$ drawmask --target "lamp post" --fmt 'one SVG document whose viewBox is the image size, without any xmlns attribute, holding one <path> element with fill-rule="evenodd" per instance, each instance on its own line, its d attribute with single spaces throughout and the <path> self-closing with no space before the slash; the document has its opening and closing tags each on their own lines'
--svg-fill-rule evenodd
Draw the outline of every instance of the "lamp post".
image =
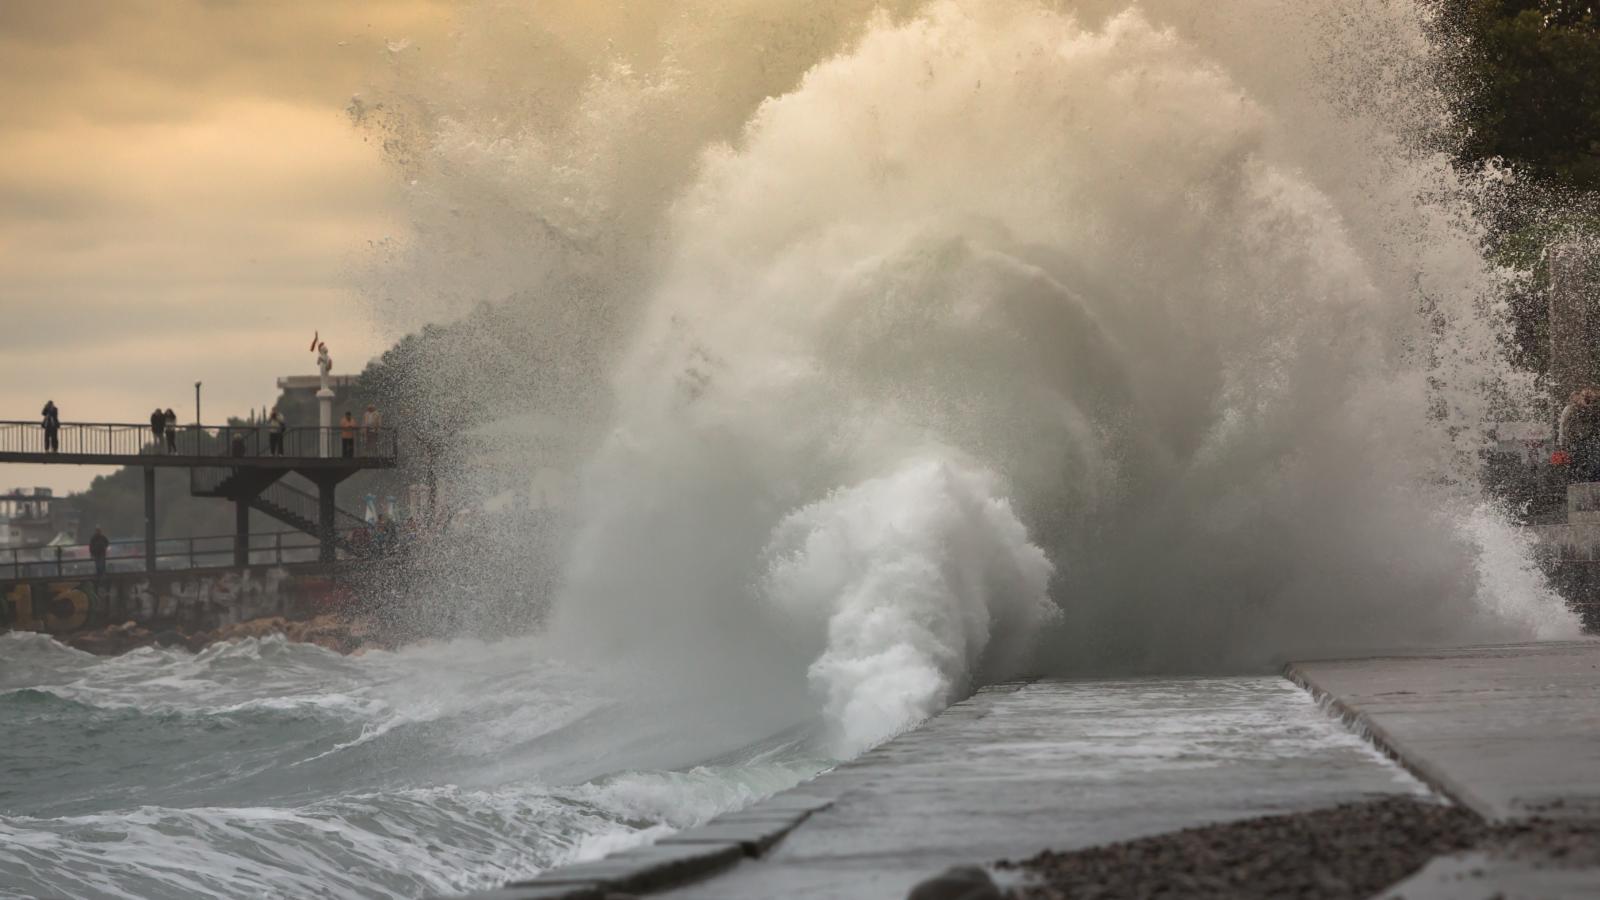
<svg viewBox="0 0 1600 900">
<path fill-rule="evenodd" d="M 201 395 L 202 381 L 195 382 L 196 404 L 196 417 L 195 424 L 198 432 L 202 424 L 201 413 Z"/>
</svg>

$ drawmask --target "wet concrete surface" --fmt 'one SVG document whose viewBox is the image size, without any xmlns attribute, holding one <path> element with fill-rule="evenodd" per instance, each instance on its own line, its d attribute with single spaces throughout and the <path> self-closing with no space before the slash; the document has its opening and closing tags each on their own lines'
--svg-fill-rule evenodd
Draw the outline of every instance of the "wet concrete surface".
<svg viewBox="0 0 1600 900">
<path fill-rule="evenodd" d="M 1297 662 L 1289 673 L 1332 699 L 1418 775 L 1491 821 L 1533 816 L 1560 818 L 1600 818 L 1600 640 L 1536 644 L 1502 645 L 1422 652 L 1357 660 Z"/>
<path fill-rule="evenodd" d="M 701 828 L 595 864 L 562 869 L 496 898 L 601 896 L 620 886 L 670 898 L 903 898 L 916 883 L 950 868 L 1112 844 L 1201 826 L 1290 813 L 1289 825 L 1335 805 L 1428 793 L 1424 781 L 1494 824 L 1492 840 L 1477 849 L 1440 856 L 1381 897 L 1575 897 L 1600 895 L 1600 871 L 1584 849 L 1600 801 L 1600 641 L 1467 648 L 1292 664 L 1289 680 L 1271 677 L 1018 683 L 987 688 L 916 730 L 789 792 Z M 1400 762 L 1386 760 L 1370 740 Z"/>
<path fill-rule="evenodd" d="M 803 787 L 804 792 L 833 799 L 759 859 L 746 859 L 727 872 L 660 896 L 676 898 L 903 898 L 916 883 L 952 866 L 1028 856 L 1048 848 L 1083 847 L 1200 824 L 1310 809 L 1358 799 L 1420 792 L 1423 788 L 1333 721 L 1304 694 L 1278 678 L 1041 682 L 987 689 L 921 727 Z"/>
<path fill-rule="evenodd" d="M 1389 900 L 1447 898 L 1547 899 L 1600 897 L 1600 640 L 1472 647 L 1349 660 L 1294 663 L 1288 671 L 1422 779 L 1499 827 L 1500 834 L 1472 852 L 1442 856 L 1380 896 Z"/>
</svg>

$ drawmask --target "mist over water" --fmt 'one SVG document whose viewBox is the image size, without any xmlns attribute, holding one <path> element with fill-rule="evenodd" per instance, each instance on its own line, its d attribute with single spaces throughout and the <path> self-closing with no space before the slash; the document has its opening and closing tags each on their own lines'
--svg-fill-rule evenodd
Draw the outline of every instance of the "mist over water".
<svg viewBox="0 0 1600 900">
<path fill-rule="evenodd" d="M 1532 401 L 1532 382 L 1503 363 L 1497 272 L 1483 260 L 1478 215 L 1492 190 L 1451 168 L 1443 67 L 1455 51 L 1414 2 L 1115 2 L 751 3 L 643 4 L 626 17 L 586 4 L 553 4 L 534 17 L 494 2 L 464 16 L 456 68 L 414 77 L 378 116 L 413 180 L 418 235 L 383 257 L 376 282 L 386 316 L 440 314 L 458 297 L 509 295 L 531 327 L 496 365 L 537 366 L 557 388 L 496 401 L 560 410 L 588 459 L 549 628 L 562 644 L 604 658 L 649 659 L 659 679 L 768 713 L 819 714 L 846 755 L 919 721 L 981 680 L 1019 672 L 1208 671 L 1259 667 L 1290 654 L 1568 634 L 1577 626 L 1529 562 L 1523 540 L 1480 494 L 1474 460 L 1487 425 Z M 473 74 L 523 78 L 529 89 L 485 96 Z"/>
</svg>

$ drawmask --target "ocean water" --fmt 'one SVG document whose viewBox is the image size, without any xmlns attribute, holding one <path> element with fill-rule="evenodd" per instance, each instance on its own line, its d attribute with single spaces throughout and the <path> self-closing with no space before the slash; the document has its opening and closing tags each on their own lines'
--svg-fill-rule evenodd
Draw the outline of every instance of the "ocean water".
<svg viewBox="0 0 1600 900">
<path fill-rule="evenodd" d="M 547 652 L 530 641 L 460 642 L 349 657 L 275 638 L 217 645 L 201 653 L 148 649 L 109 659 L 89 656 L 35 634 L 0 637 L 0 896 L 77 898 L 418 897 L 492 886 L 561 863 L 594 857 L 700 821 L 796 783 L 826 766 L 798 732 L 750 738 L 736 728 L 608 695 L 605 676 L 542 660 Z"/>
</svg>

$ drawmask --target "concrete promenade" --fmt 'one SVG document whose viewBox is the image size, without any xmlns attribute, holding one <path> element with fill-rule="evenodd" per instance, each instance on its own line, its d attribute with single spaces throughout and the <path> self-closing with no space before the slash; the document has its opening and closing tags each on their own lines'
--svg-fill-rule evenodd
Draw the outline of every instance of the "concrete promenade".
<svg viewBox="0 0 1600 900">
<path fill-rule="evenodd" d="M 479 897 L 500 900 L 601 897 L 613 892 L 675 898 L 896 898 L 953 864 L 986 864 L 1061 847 L 1084 847 L 1186 827 L 1417 791 L 1422 787 L 1317 708 L 1308 695 L 1277 676 L 1020 683 L 988 687 L 911 732 L 788 792 L 648 847 L 573 866 Z"/>
<path fill-rule="evenodd" d="M 1289 676 L 1331 702 L 1386 751 L 1436 789 L 1494 822 L 1530 816 L 1600 818 L 1600 641 L 1476 647 L 1415 653 L 1372 659 L 1294 663 L 1288 669 Z"/>
<path fill-rule="evenodd" d="M 1313 809 L 1389 794 L 1418 792 L 1422 786 L 1377 759 L 1368 745 L 1310 706 L 1313 695 L 1424 782 L 1495 823 L 1527 822 L 1531 818 L 1600 819 L 1600 640 L 1406 653 L 1359 660 L 1301 662 L 1285 671 L 1309 696 L 1276 679 L 1196 679 L 1149 686 L 1139 682 L 1032 682 L 989 687 L 914 731 L 787 793 L 659 843 L 478 896 L 503 900 L 600 897 L 620 893 L 710 900 L 767 897 L 804 898 L 905 897 L 912 885 L 955 864 L 986 865 L 1051 849 L 1083 848 L 1203 824 Z M 1600 869 L 1526 853 L 1525 840 L 1514 853 L 1495 849 L 1436 860 L 1388 897 L 1600 897 Z M 1127 710 L 1128 697 L 1171 696 L 1167 710 L 1158 700 Z"/>
<path fill-rule="evenodd" d="M 1435 898 L 1571 898 L 1600 896 L 1600 846 L 1575 858 L 1568 848 L 1555 854 L 1541 847 L 1539 819 L 1575 826 L 1600 821 L 1600 640 L 1571 642 L 1472 647 L 1357 660 L 1304 662 L 1290 665 L 1286 674 L 1329 704 L 1404 766 L 1443 794 L 1493 822 L 1529 828 L 1528 836 L 1466 854 L 1440 858 L 1384 896 L 1412 900 Z"/>
</svg>

